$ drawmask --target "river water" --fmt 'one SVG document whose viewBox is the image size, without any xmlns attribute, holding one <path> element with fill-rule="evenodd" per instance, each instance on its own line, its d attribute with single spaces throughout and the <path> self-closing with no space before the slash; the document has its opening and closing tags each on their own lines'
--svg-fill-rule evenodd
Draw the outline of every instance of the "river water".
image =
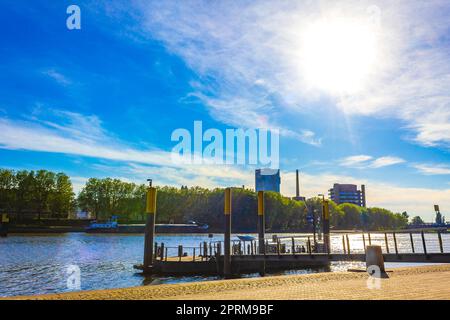
<svg viewBox="0 0 450 320">
<path fill-rule="evenodd" d="M 10 235 L 6 238 L 0 238 L 0 296 L 30 295 L 62 292 L 77 290 L 77 286 L 68 280 L 75 267 L 80 271 L 80 289 L 85 290 L 115 288 L 172 283 L 220 279 L 216 276 L 162 277 L 144 277 L 133 269 L 133 265 L 141 263 L 143 254 L 143 234 L 101 234 L 67 233 L 68 234 L 22 235 Z M 209 239 L 207 235 L 163 235 L 157 236 L 156 241 L 174 248 L 169 250 L 169 255 L 176 255 L 176 247 L 180 244 L 186 247 L 198 247 L 202 241 L 220 241 L 224 239 L 220 233 Z M 356 268 L 365 266 L 360 262 L 333 262 L 329 268 L 291 270 L 273 274 L 294 274 L 330 271 L 344 271 L 350 268 Z M 411 245 L 409 235 L 405 234 L 397 234 L 398 252 L 411 252 Z M 425 234 L 428 252 L 439 252 L 439 246 L 436 234 Z M 350 246 L 353 252 L 363 251 L 362 235 L 350 235 Z M 332 236 L 332 252 L 342 252 L 342 236 Z M 372 244 L 379 244 L 384 246 L 384 234 L 371 234 Z M 423 252 L 422 242 L 419 234 L 415 234 L 414 241 L 416 252 Z M 450 234 L 443 234 L 444 252 L 450 252 Z M 390 251 L 394 252 L 394 244 L 392 236 L 389 240 Z M 386 267 L 397 267 L 411 264 L 387 264 Z M 242 277 L 254 277 L 258 274 L 249 274 Z M 366 245 L 368 240 L 366 236 Z"/>
</svg>

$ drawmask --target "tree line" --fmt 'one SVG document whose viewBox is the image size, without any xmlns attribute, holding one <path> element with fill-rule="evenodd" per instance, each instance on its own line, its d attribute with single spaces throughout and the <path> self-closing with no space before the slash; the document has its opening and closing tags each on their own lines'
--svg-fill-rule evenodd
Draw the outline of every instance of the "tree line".
<svg viewBox="0 0 450 320">
<path fill-rule="evenodd" d="M 63 173 L 55 173 L 47 170 L 29 171 L 24 170 L 18 171 L 0 169 L 0 211 L 14 214 L 17 219 L 24 218 L 34 215 L 40 220 L 43 215 L 53 218 L 67 218 L 68 214 L 75 210 L 76 202 L 72 184 L 69 177 Z"/>
<path fill-rule="evenodd" d="M 63 173 L 54 173 L 46 170 L 32 171 L 24 171 L 0 170 L 0 211 L 17 213 L 18 218 L 22 213 L 35 212 L 39 220 L 44 212 L 52 218 L 68 218 L 77 210 L 89 212 L 96 220 L 107 220 L 113 215 L 118 216 L 121 223 L 141 223 L 145 221 L 146 186 L 109 178 L 101 179 L 93 178 L 89 179 L 76 198 L 69 177 Z M 190 220 L 208 224 L 211 230 L 223 230 L 223 219 L 224 189 L 208 189 L 199 187 L 181 188 L 165 186 L 158 187 L 157 204 L 157 223 L 184 223 Z M 317 224 L 320 225 L 322 202 L 321 198 L 312 198 L 305 201 L 297 201 L 283 196 L 275 192 L 265 192 L 266 228 L 273 231 L 311 231 L 311 226 L 308 222 L 307 216 L 317 217 Z M 399 229 L 404 228 L 408 223 L 407 213 L 395 213 L 383 208 L 365 208 L 346 203 L 338 205 L 330 200 L 330 224 L 333 229 L 355 229 L 376 230 Z M 232 223 L 234 231 L 249 232 L 256 230 L 257 218 L 257 196 L 253 190 L 234 187 L 232 197 Z"/>
</svg>

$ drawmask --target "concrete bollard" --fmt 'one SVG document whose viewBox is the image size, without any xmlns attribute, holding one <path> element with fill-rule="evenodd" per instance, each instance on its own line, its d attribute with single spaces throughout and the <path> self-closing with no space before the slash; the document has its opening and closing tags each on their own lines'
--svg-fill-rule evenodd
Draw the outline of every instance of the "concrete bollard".
<svg viewBox="0 0 450 320">
<path fill-rule="evenodd" d="M 366 267 L 368 268 L 375 265 L 375 266 L 379 267 L 381 272 L 383 273 L 385 272 L 384 259 L 382 254 L 382 250 L 381 246 L 374 245 L 370 245 L 366 247 Z"/>
</svg>

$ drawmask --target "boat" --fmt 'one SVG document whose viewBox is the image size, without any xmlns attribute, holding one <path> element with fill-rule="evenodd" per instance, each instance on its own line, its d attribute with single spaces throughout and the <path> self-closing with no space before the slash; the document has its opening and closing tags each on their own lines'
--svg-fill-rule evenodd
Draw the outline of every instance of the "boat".
<svg viewBox="0 0 450 320">
<path fill-rule="evenodd" d="M 256 238 L 252 236 L 248 235 L 239 235 L 241 236 L 236 236 L 240 239 L 238 240 L 245 241 L 252 241 L 256 240 Z"/>
<path fill-rule="evenodd" d="M 144 233 L 145 229 L 145 224 L 140 224 L 126 225 L 118 224 L 117 220 L 117 216 L 112 216 L 111 219 L 105 222 L 100 222 L 94 221 L 87 227 L 85 231 L 89 233 Z M 188 221 L 188 223 L 182 224 L 155 224 L 155 233 L 204 233 L 208 231 L 209 226 L 206 224 L 201 224 L 194 221 Z"/>
</svg>

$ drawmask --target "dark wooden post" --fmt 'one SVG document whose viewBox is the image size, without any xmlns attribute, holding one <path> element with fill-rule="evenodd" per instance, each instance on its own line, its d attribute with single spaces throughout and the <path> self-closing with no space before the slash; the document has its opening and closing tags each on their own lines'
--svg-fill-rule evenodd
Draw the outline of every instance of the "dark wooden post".
<svg viewBox="0 0 450 320">
<path fill-rule="evenodd" d="M 258 253 L 264 255 L 260 265 L 260 275 L 263 276 L 265 275 L 265 257 L 266 253 L 265 230 L 265 210 L 264 191 L 258 191 L 257 198 L 257 211 L 258 219 L 257 223 L 258 235 L 258 244 L 259 248 Z"/>
<path fill-rule="evenodd" d="M 388 238 L 387 233 L 383 234 L 385 235 L 385 243 L 386 247 L 386 251 L 389 255 L 389 249 Z"/>
<path fill-rule="evenodd" d="M 343 250 L 344 254 L 346 254 L 346 249 L 345 236 L 344 235 L 342 236 Z"/>
<path fill-rule="evenodd" d="M 258 229 L 259 251 L 260 254 L 264 254 L 265 248 L 265 240 L 264 242 L 265 234 L 265 212 L 264 195 L 264 191 L 258 191 L 258 196 L 257 194 L 258 200 L 258 223 L 257 227 Z"/>
<path fill-rule="evenodd" d="M 231 223 L 232 199 L 231 188 L 225 188 L 225 198 L 224 209 L 225 223 L 224 246 L 224 275 L 228 277 L 231 273 L 231 253 L 230 249 L 231 231 Z"/>
<path fill-rule="evenodd" d="M 196 248 L 194 246 L 193 251 L 193 262 L 195 262 L 196 250 L 195 252 Z"/>
<path fill-rule="evenodd" d="M 181 262 L 183 254 L 183 247 L 184 246 L 180 245 L 178 247 L 178 253 L 179 261 Z"/>
<path fill-rule="evenodd" d="M 369 245 L 371 245 L 371 235 L 372 234 L 368 233 L 368 237 Z"/>
<path fill-rule="evenodd" d="M 165 247 L 164 243 L 161 243 L 160 252 L 160 260 L 163 261 L 164 259 L 164 251 L 165 253 L 164 249 Z"/>
<path fill-rule="evenodd" d="M 168 255 L 168 249 L 166 246 L 165 251 L 165 261 L 167 261 Z"/>
<path fill-rule="evenodd" d="M 393 232 L 393 236 L 395 249 L 396 254 L 398 255 L 398 248 L 397 243 L 396 234 L 397 233 Z"/>
<path fill-rule="evenodd" d="M 350 256 L 351 252 L 350 243 L 348 234 L 346 234 L 347 248 L 348 253 Z"/>
<path fill-rule="evenodd" d="M 329 208 L 329 204 L 328 200 L 324 199 L 323 200 L 323 215 L 322 219 L 323 231 L 324 239 L 325 251 L 329 254 L 331 250 L 330 245 L 330 224 L 329 217 L 330 219 Z"/>
<path fill-rule="evenodd" d="M 366 247 L 365 236 L 363 232 L 362 234 L 363 246 L 364 252 L 366 252 Z"/>
<path fill-rule="evenodd" d="M 422 242 L 423 246 L 424 254 L 427 255 L 427 251 L 425 239 L 423 230 L 422 232 L 421 230 L 421 234 Z"/>
<path fill-rule="evenodd" d="M 156 188 L 150 186 L 147 190 L 146 201 L 146 209 L 147 217 L 145 229 L 144 252 L 144 269 L 152 265 L 154 257 L 153 254 L 153 247 L 155 232 L 155 226 L 156 204 L 156 198 L 157 192 Z"/>
<path fill-rule="evenodd" d="M 415 253 L 415 249 L 414 245 L 413 236 L 411 232 L 410 235 L 410 239 L 411 243 L 412 253 Z"/>
<path fill-rule="evenodd" d="M 438 237 L 440 249 L 441 254 L 442 253 L 444 253 L 443 247 L 442 236 L 441 238 L 441 233 L 442 232 L 438 231 Z"/>
<path fill-rule="evenodd" d="M 295 255 L 295 242 L 294 237 L 291 238 L 292 248 L 292 254 Z"/>
<path fill-rule="evenodd" d="M 307 245 L 308 249 L 308 252 L 311 256 L 312 252 L 311 241 L 309 236 L 308 235 Z"/>
</svg>

